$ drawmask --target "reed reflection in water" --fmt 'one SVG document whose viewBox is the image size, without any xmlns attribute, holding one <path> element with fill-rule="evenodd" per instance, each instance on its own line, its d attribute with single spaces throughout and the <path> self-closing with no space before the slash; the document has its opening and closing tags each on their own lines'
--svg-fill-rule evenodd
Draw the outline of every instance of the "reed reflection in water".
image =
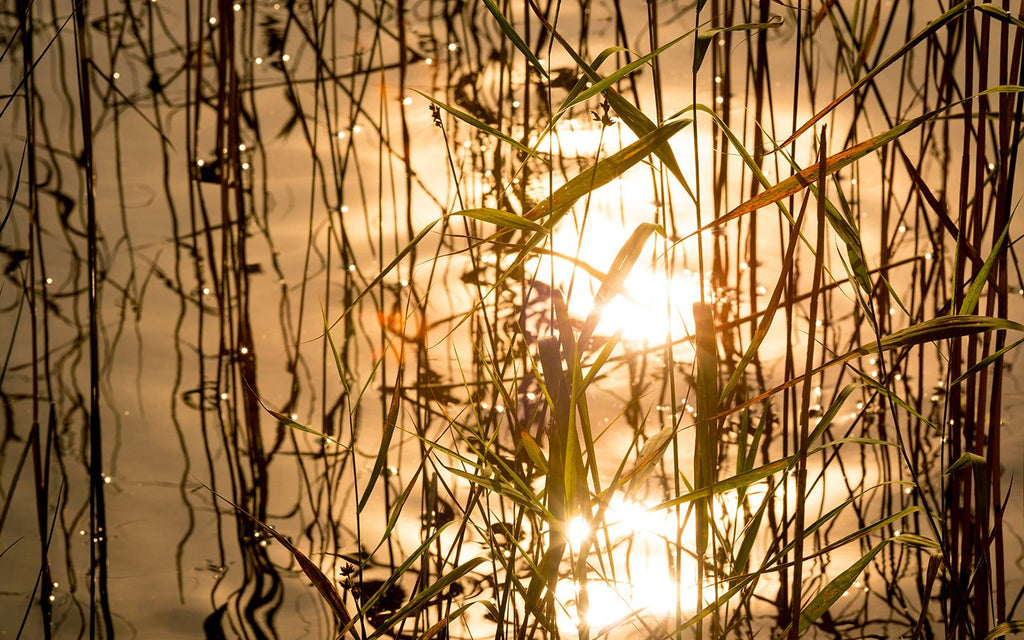
<svg viewBox="0 0 1024 640">
<path fill-rule="evenodd" d="M 52 3 L 5 3 L 0 24 L 7 81 L 1 119 L 5 212 L 0 226 L 3 438 L 0 448 L 0 635 L 15 637 L 684 637 L 984 637 L 1018 629 L 1024 576 L 1020 573 L 1024 436 L 1012 421 L 1024 406 L 1017 364 L 1024 290 L 1016 257 L 1022 25 L 1009 3 L 748 3 L 735 1 L 622 3 L 157 1 Z"/>
</svg>

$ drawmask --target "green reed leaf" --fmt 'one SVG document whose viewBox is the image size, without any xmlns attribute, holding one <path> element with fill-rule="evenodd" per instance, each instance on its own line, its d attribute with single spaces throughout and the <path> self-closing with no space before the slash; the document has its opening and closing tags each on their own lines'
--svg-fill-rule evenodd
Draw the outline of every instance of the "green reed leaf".
<svg viewBox="0 0 1024 640">
<path fill-rule="evenodd" d="M 711 486 L 697 489 L 693 491 L 661 503 L 651 509 L 658 510 L 670 508 L 722 493 L 751 485 L 770 476 L 787 470 L 795 464 L 797 457 L 793 455 L 775 461 L 746 472 L 716 482 Z"/>
<path fill-rule="evenodd" d="M 1010 225 L 1011 215 L 998 238 L 995 242 L 989 255 L 979 270 L 975 275 L 961 305 L 959 315 L 969 315 L 975 310 L 988 280 L 989 274 L 996 260 L 1001 253 L 1003 245 L 1006 240 Z"/>
<path fill-rule="evenodd" d="M 695 301 L 693 308 L 695 331 L 695 357 L 697 406 L 696 431 L 693 458 L 695 487 L 698 491 L 714 484 L 718 460 L 718 422 L 714 417 L 717 412 L 719 403 L 718 354 L 717 340 L 712 304 Z M 696 545 L 698 558 L 702 558 L 707 548 L 710 519 L 709 506 L 705 498 L 698 500 L 696 519 Z"/>
<path fill-rule="evenodd" d="M 581 198 L 622 175 L 629 169 L 652 153 L 691 122 L 691 120 L 677 120 L 668 122 L 654 128 L 639 139 L 615 153 L 600 160 L 594 165 L 575 176 L 559 188 L 547 198 L 530 209 L 524 216 L 531 221 L 545 217 L 549 220 L 543 224 L 548 230 Z"/>
<path fill-rule="evenodd" d="M 478 220 L 501 227 L 541 233 L 546 233 L 546 228 L 534 222 L 516 214 L 492 208 L 481 207 L 458 211 L 450 214 L 454 216 L 461 216 Z"/>
<path fill-rule="evenodd" d="M 622 121 L 638 138 L 642 138 L 652 132 L 659 126 L 654 123 L 637 107 L 617 93 L 611 86 L 604 90 L 604 96 L 608 101 L 612 108 Z M 654 149 L 654 153 L 682 186 L 692 200 L 696 200 L 694 193 L 683 175 L 670 145 L 665 141 Z M 565 50 L 579 67 L 593 83 L 600 83 L 602 78 L 565 40 L 557 31 L 552 31 L 552 36 Z"/>
<path fill-rule="evenodd" d="M 975 9 L 982 13 L 993 17 L 998 20 L 1015 26 L 1024 30 L 1024 21 L 1019 19 L 1009 12 L 1001 7 L 993 3 L 981 3 L 975 6 Z"/>
<path fill-rule="evenodd" d="M 950 388 L 956 387 L 965 380 L 981 370 L 985 368 L 1006 354 L 1024 343 L 1024 338 L 1021 339 L 994 352 L 976 363 L 969 368 L 949 385 Z"/>
<path fill-rule="evenodd" d="M 966 452 L 946 470 L 945 475 L 951 475 L 960 470 L 969 467 L 973 469 L 979 468 L 983 468 L 987 466 L 987 462 L 985 458 L 977 454 L 970 452 Z"/>
<path fill-rule="evenodd" d="M 867 566 L 889 541 L 886 540 L 875 546 L 865 555 L 834 579 L 816 595 L 808 605 L 801 611 L 799 627 L 801 633 L 805 631 L 827 611 L 853 584 Z"/>
<path fill-rule="evenodd" d="M 894 542 L 920 548 L 935 550 L 941 550 L 941 545 L 936 541 L 927 537 L 915 534 L 902 533 L 890 539 Z"/>
<path fill-rule="evenodd" d="M 644 442 L 636 463 L 628 472 L 622 475 L 622 481 L 628 481 L 627 493 L 631 493 L 635 488 L 644 482 L 657 467 L 674 436 L 677 430 L 674 424 L 668 424 Z"/>
</svg>

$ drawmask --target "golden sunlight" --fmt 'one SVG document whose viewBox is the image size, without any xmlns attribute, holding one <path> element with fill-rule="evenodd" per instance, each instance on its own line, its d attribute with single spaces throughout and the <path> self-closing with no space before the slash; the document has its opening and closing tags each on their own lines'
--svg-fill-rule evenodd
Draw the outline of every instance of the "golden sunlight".
<svg viewBox="0 0 1024 640">
<path fill-rule="evenodd" d="M 672 275 L 667 274 L 664 260 L 655 260 L 656 251 L 660 249 L 652 238 L 645 249 L 646 258 L 641 258 L 626 280 L 621 293 L 603 306 L 596 333 L 608 336 L 620 330 L 625 340 L 658 344 L 672 337 L 676 338 L 690 334 L 693 325 L 692 304 L 700 299 L 700 277 L 686 268 Z M 567 294 L 568 309 L 574 318 L 585 319 L 595 308 L 595 296 L 602 282 L 586 273 L 589 268 L 605 273 L 611 266 L 622 244 L 633 230 L 633 226 L 612 219 L 595 211 L 581 233 L 569 225 L 562 225 L 553 235 L 552 242 L 554 257 L 535 259 L 530 267 L 539 279 L 550 283 Z"/>
</svg>

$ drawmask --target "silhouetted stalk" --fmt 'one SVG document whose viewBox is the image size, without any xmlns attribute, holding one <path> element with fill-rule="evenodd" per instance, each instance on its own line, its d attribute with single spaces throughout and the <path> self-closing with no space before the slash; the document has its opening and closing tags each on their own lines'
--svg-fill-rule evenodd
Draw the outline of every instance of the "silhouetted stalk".
<svg viewBox="0 0 1024 640">
<path fill-rule="evenodd" d="M 100 634 L 106 637 L 113 637 L 114 631 L 107 589 L 107 539 L 104 488 L 102 433 L 99 398 L 100 371 L 98 307 L 100 268 L 98 263 L 97 244 L 98 233 L 95 198 L 90 69 L 92 65 L 86 29 L 87 0 L 82 0 L 75 9 L 75 31 L 78 66 L 79 105 L 82 122 L 83 166 L 86 201 L 88 256 L 88 316 L 89 368 L 89 410 L 88 414 L 90 497 L 89 503 L 90 521 L 90 637 Z"/>
<path fill-rule="evenodd" d="M 807 460 L 809 444 L 810 403 L 813 380 L 806 372 L 802 383 L 799 415 L 798 454 L 798 464 L 796 470 L 796 503 L 794 537 L 795 542 L 794 557 L 794 570 L 789 639 L 796 640 L 799 636 L 801 624 L 804 550 L 807 479 Z M 825 251 L 825 204 L 827 197 L 826 165 L 827 151 L 826 126 L 822 126 L 819 138 L 819 148 L 816 235 L 813 274 L 808 322 L 808 332 L 804 368 L 805 372 L 813 371 L 818 318 L 819 294 L 822 279 L 823 263 Z"/>
<path fill-rule="evenodd" d="M 43 467 L 42 441 L 43 435 L 40 428 L 40 375 L 44 372 L 48 389 L 50 385 L 49 358 L 40 356 L 39 332 L 48 315 L 38 203 L 35 122 L 35 97 L 36 87 L 32 66 L 35 56 L 33 41 L 33 15 L 31 3 L 19 0 L 17 8 L 22 39 L 25 118 L 25 162 L 27 166 L 27 206 L 29 214 L 28 241 L 28 280 L 24 284 L 24 294 L 28 299 L 30 314 L 31 347 L 32 423 L 29 439 L 33 462 L 37 524 L 40 547 L 40 590 L 39 599 L 44 638 L 51 638 L 52 614 L 51 596 L 53 583 L 49 558 L 48 512 L 49 478 Z M 49 352 L 49 342 L 44 332 L 43 350 Z M 39 365 L 41 358 L 48 364 L 42 373 Z M 48 443 L 51 432 L 48 428 L 45 437 Z M 49 456 L 45 458 L 48 471 Z M 37 274 L 37 263 L 42 274 Z"/>
</svg>

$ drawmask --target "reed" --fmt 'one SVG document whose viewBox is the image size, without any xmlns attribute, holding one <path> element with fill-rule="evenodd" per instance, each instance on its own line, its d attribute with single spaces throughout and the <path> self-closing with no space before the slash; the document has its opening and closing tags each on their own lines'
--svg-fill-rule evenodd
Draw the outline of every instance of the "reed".
<svg viewBox="0 0 1024 640">
<path fill-rule="evenodd" d="M 176 488 L 174 559 L 158 609 L 202 605 L 202 629 L 208 637 L 302 635 L 353 638 L 524 638 L 938 637 L 993 640 L 1024 629 L 1020 499 L 1015 364 L 1021 342 L 1017 153 L 1024 116 L 1024 8 L 1003 3 L 711 2 L 333 2 L 37 3 L 17 1 L 2 59 L 15 61 L 0 113 L 7 180 L 0 246 L 8 260 L 0 302 L 8 337 L 0 385 L 6 419 L 0 453 L 0 566 L 7 564 L 22 637 L 116 637 L 145 617 L 119 581 L 141 541 L 128 535 L 130 510 L 170 509 L 166 495 L 126 489 L 151 472 Z M 152 436 L 169 469 L 148 468 L 143 427 L 155 425 L 168 435 Z M 200 592 L 185 576 L 198 556 L 209 567 Z"/>
</svg>

